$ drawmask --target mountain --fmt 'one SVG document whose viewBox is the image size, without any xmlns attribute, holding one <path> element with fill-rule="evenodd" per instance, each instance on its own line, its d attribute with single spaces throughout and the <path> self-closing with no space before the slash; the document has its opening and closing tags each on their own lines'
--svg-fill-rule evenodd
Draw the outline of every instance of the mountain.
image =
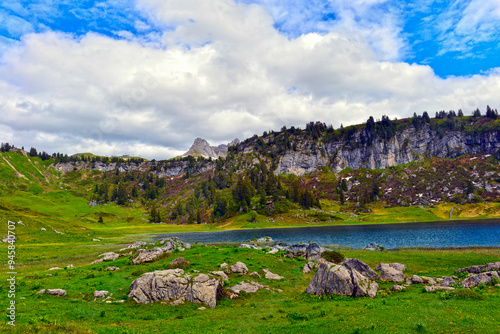
<svg viewBox="0 0 500 334">
<path fill-rule="evenodd" d="M 240 143 L 239 139 L 235 139 L 231 142 L 227 144 L 222 144 L 218 146 L 212 146 L 204 139 L 200 138 L 196 138 L 194 142 L 188 151 L 181 156 L 184 157 L 191 156 L 198 157 L 202 157 L 208 159 L 208 158 L 217 159 L 221 157 L 225 158 L 227 155 L 228 147 L 236 145 Z"/>
</svg>

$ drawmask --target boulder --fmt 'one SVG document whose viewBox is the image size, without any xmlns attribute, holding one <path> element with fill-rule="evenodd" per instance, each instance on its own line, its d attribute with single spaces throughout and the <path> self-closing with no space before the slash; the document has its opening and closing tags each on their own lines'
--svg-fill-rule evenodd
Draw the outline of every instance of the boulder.
<svg viewBox="0 0 500 334">
<path fill-rule="evenodd" d="M 183 257 L 179 257 L 170 262 L 170 266 L 174 267 L 175 268 L 184 267 L 188 267 L 190 264 L 190 262 L 184 258 Z"/>
<path fill-rule="evenodd" d="M 448 287 L 456 284 L 456 282 L 453 278 L 449 277 L 447 277 L 443 279 L 440 283 L 441 286 Z"/>
<path fill-rule="evenodd" d="M 289 247 L 290 254 L 294 257 L 302 257 L 308 260 L 318 260 L 321 258 L 321 254 L 323 250 L 324 249 L 318 245 L 320 244 L 315 243 L 312 243 L 308 244 L 293 244 L 293 245 Z"/>
<path fill-rule="evenodd" d="M 454 288 L 452 287 L 435 286 L 434 286 L 425 286 L 425 291 L 428 292 L 432 292 L 438 290 L 454 290 Z"/>
<path fill-rule="evenodd" d="M 290 246 L 289 250 L 292 257 L 301 257 L 305 258 L 306 257 L 306 253 L 308 246 L 309 245 L 303 244 L 294 244 Z"/>
<path fill-rule="evenodd" d="M 279 252 L 279 249 L 274 247 L 267 253 L 270 254 L 275 254 Z"/>
<path fill-rule="evenodd" d="M 411 282 L 414 284 L 423 284 L 424 282 L 424 281 L 421 277 L 417 275 L 413 275 L 411 279 Z"/>
<path fill-rule="evenodd" d="M 422 280 L 423 278 L 424 283 L 434 285 L 438 283 L 437 280 L 431 277 L 421 276 Z"/>
<path fill-rule="evenodd" d="M 120 251 L 123 251 L 131 249 L 136 249 L 147 245 L 147 243 L 143 241 L 137 241 L 132 244 L 131 244 L 125 248 L 120 249 Z"/>
<path fill-rule="evenodd" d="M 305 264 L 302 270 L 303 271 L 301 272 L 306 274 L 312 272 L 312 269 L 313 271 L 315 265 L 314 262 L 310 261 L 306 264 Z"/>
<path fill-rule="evenodd" d="M 278 241 L 274 243 L 273 248 L 276 248 L 281 251 L 289 251 L 290 249 L 290 245 L 287 243 L 280 241 Z"/>
<path fill-rule="evenodd" d="M 252 249 L 261 250 L 262 248 L 253 243 L 249 244 L 241 244 L 240 243 L 239 248 L 247 248 Z"/>
<path fill-rule="evenodd" d="M 120 255 L 118 253 L 110 252 L 107 253 L 106 253 L 99 255 L 100 259 L 98 259 L 92 262 L 92 264 L 99 263 L 106 261 L 112 261 L 116 260 L 119 256 Z"/>
<path fill-rule="evenodd" d="M 256 282 L 252 281 L 248 281 L 248 282 L 243 281 L 240 283 L 232 287 L 229 287 L 230 290 L 237 294 L 238 294 L 242 291 L 244 291 L 248 293 L 253 293 L 259 290 L 260 289 L 269 289 L 266 285 L 260 284 Z"/>
<path fill-rule="evenodd" d="M 216 307 L 216 302 L 220 297 L 222 290 L 221 282 L 215 278 L 211 278 L 207 275 L 201 274 L 195 277 L 191 281 L 191 276 L 184 273 L 183 269 L 172 269 L 168 270 L 156 271 L 147 273 L 133 281 L 131 285 L 129 296 L 139 303 L 147 303 L 160 300 L 169 301 L 185 300 L 196 303 L 203 303 L 212 308 Z"/>
<path fill-rule="evenodd" d="M 43 289 L 38 292 L 35 294 L 45 294 L 46 293 L 46 289 Z"/>
<path fill-rule="evenodd" d="M 66 296 L 67 294 L 66 290 L 60 289 L 47 289 L 46 291 L 46 295 L 47 294 L 58 296 Z"/>
<path fill-rule="evenodd" d="M 406 270 L 406 266 L 402 264 L 398 263 L 388 263 L 390 264 L 384 263 L 380 263 L 376 268 L 376 270 L 382 270 L 383 267 L 391 267 L 399 271 L 403 271 Z"/>
<path fill-rule="evenodd" d="M 46 228 L 41 228 L 41 231 L 46 231 Z"/>
<path fill-rule="evenodd" d="M 58 267 L 53 267 L 47 270 L 49 271 L 58 270 L 62 270 L 62 268 Z"/>
<path fill-rule="evenodd" d="M 263 237 L 262 237 L 258 239 L 257 240 L 256 242 L 264 243 L 265 242 L 273 242 L 273 239 L 271 237 L 265 236 Z"/>
<path fill-rule="evenodd" d="M 381 251 L 385 249 L 381 246 L 374 242 L 373 242 L 363 248 L 366 250 L 373 251 Z"/>
<path fill-rule="evenodd" d="M 266 279 L 279 280 L 283 279 L 284 277 L 277 274 L 272 273 L 272 272 L 267 269 L 263 269 L 263 270 L 265 273 L 265 277 Z"/>
<path fill-rule="evenodd" d="M 141 249 L 136 253 L 137 257 L 133 259 L 132 258 L 132 263 L 135 265 L 143 263 L 147 263 L 152 262 L 159 258 L 159 257 L 163 255 L 164 251 L 162 248 L 157 248 L 153 249 Z"/>
<path fill-rule="evenodd" d="M 229 281 L 229 279 L 225 272 L 223 271 L 214 271 L 210 272 L 210 274 L 221 277 L 223 280 L 224 281 Z"/>
<path fill-rule="evenodd" d="M 255 272 L 250 273 L 249 276 L 261 278 L 261 275 L 258 273 L 254 271 Z"/>
<path fill-rule="evenodd" d="M 387 280 L 398 283 L 405 281 L 405 274 L 401 271 L 407 268 L 403 265 L 398 263 L 393 263 L 389 264 L 381 263 L 376 268 L 376 269 L 381 271 L 380 278 L 382 280 Z"/>
<path fill-rule="evenodd" d="M 108 267 L 104 269 L 107 271 L 114 271 L 119 269 L 121 268 L 115 267 Z"/>
<path fill-rule="evenodd" d="M 478 274 L 485 271 L 500 271 L 500 262 L 496 262 L 494 263 L 490 263 L 483 265 L 477 265 L 465 268 L 458 269 L 455 271 L 460 272 L 467 272 L 471 273 Z"/>
<path fill-rule="evenodd" d="M 323 262 L 319 267 L 307 288 L 305 293 L 318 295 L 329 294 L 333 294 L 356 297 L 369 296 L 373 298 L 375 296 L 378 289 L 378 285 L 362 275 L 355 269 L 351 269 L 343 265 L 338 265 L 327 262 Z"/>
<path fill-rule="evenodd" d="M 220 265 L 220 269 L 226 274 L 229 275 L 231 272 L 228 264 L 227 263 L 223 263 Z"/>
<path fill-rule="evenodd" d="M 184 251 L 186 249 L 190 249 L 191 245 L 188 243 L 184 242 L 180 240 L 176 237 L 162 239 L 157 243 L 162 246 L 162 250 L 166 252 L 172 252 L 177 249 L 180 251 Z"/>
<path fill-rule="evenodd" d="M 68 264 L 66 268 L 68 269 L 73 268 L 74 268 L 74 265 L 72 264 Z"/>
<path fill-rule="evenodd" d="M 379 275 L 365 263 L 358 259 L 352 258 L 348 258 L 343 261 L 342 264 L 343 265 L 351 269 L 352 270 L 354 269 L 370 280 L 374 281 L 378 279 Z"/>
<path fill-rule="evenodd" d="M 477 286 L 482 283 L 487 284 L 493 282 L 496 278 L 497 282 L 500 278 L 498 272 L 494 271 L 489 271 L 491 272 L 486 272 L 471 276 L 467 278 L 460 283 L 464 288 L 472 288 Z"/>
<path fill-rule="evenodd" d="M 98 298 L 106 298 L 106 296 L 109 292 L 104 290 L 100 291 L 96 291 L 98 290 L 94 291 L 94 295 L 95 299 L 93 300 L 96 300 Z"/>
<path fill-rule="evenodd" d="M 405 289 L 406 288 L 402 285 L 393 285 L 390 290 L 393 291 L 401 291 Z"/>
<path fill-rule="evenodd" d="M 248 269 L 246 265 L 245 264 L 241 262 L 237 262 L 236 264 L 231 266 L 230 268 L 233 273 L 243 274 L 247 274 L 248 273 Z"/>
</svg>

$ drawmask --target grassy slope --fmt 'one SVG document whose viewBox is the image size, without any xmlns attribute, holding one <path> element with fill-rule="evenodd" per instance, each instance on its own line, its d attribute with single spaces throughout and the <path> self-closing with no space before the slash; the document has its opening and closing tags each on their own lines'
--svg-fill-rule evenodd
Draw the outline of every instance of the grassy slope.
<svg viewBox="0 0 500 334">
<path fill-rule="evenodd" d="M 192 249 L 151 264 L 135 266 L 125 257 L 112 263 L 90 265 L 99 254 L 121 248 L 120 243 L 144 239 L 143 234 L 164 232 L 203 231 L 215 229 L 209 225 L 181 226 L 153 225 L 145 223 L 145 213 L 138 207 L 120 207 L 113 204 L 89 207 L 85 198 L 76 196 L 61 183 L 61 175 L 52 171 L 46 175 L 47 166 L 37 158 L 31 159 L 34 164 L 26 163 L 26 158 L 9 152 L 0 156 L 0 209 L 1 235 L 6 235 L 6 220 L 22 220 L 25 225 L 17 225 L 17 307 L 17 324 L 14 333 L 55 333 L 59 332 L 92 333 L 139 333 L 165 330 L 184 333 L 211 332 L 264 332 L 268 333 L 319 332 L 376 332 L 406 333 L 424 329 L 428 332 L 494 332 L 500 312 L 496 306 L 500 303 L 499 288 L 483 290 L 486 300 L 441 300 L 439 293 L 421 293 L 422 286 L 414 286 L 402 293 L 389 292 L 390 284 L 383 284 L 376 299 L 353 299 L 336 296 L 324 299 L 303 294 L 313 275 L 300 273 L 305 260 L 281 258 L 258 251 L 225 246 L 209 246 L 195 245 Z M 131 282 L 142 273 L 168 267 L 168 263 L 177 256 L 183 256 L 193 264 L 189 269 L 206 272 L 217 269 L 221 262 L 244 261 L 252 272 L 267 268 L 285 277 L 283 282 L 259 281 L 283 292 L 279 293 L 264 291 L 236 300 L 221 300 L 216 309 L 196 310 L 199 305 L 187 304 L 176 307 L 161 304 L 139 305 L 129 299 L 123 304 L 109 304 L 93 300 L 92 291 L 103 289 L 112 292 L 115 299 L 125 299 Z M 216 229 L 297 226 L 331 224 L 407 221 L 413 219 L 439 220 L 447 218 L 448 206 L 429 208 L 393 208 L 373 207 L 372 215 L 352 217 L 340 211 L 338 205 L 329 201 L 323 206 L 335 216 L 345 220 L 334 220 L 318 212 L 297 209 L 272 220 L 261 215 L 256 223 L 250 223 L 245 214 L 233 219 Z M 456 268 L 500 260 L 499 249 L 471 249 L 467 250 L 406 250 L 385 252 L 345 251 L 346 256 L 360 258 L 373 267 L 382 262 L 401 262 L 408 266 L 407 276 L 415 273 L 432 276 L 451 275 Z M 496 212 L 497 204 L 476 204 L 457 209 L 460 214 Z M 35 295 L 41 288 L 64 288 L 69 295 L 63 298 Z M 75 269 L 56 271 L 49 278 L 47 269 L 55 266 L 64 267 L 70 263 L 75 265 Z M 6 273 L 2 271 L 0 289 L 2 296 L 7 294 Z M 120 267 L 119 271 L 110 273 L 102 270 L 109 265 Z M 4 157 L 26 178 L 16 176 Z M 229 284 L 233 285 L 246 278 L 232 276 Z M 11 332 L 12 328 L 0 323 L 0 332 Z M 7 298 L 1 298 L 1 311 L 4 315 Z M 7 246 L 1 244 L 1 254 L 7 254 Z M 53 229 L 61 231 L 64 235 L 54 233 Z M 98 223 L 99 217 L 103 217 L 104 223 Z M 103 241 L 91 241 L 99 237 Z"/>
</svg>

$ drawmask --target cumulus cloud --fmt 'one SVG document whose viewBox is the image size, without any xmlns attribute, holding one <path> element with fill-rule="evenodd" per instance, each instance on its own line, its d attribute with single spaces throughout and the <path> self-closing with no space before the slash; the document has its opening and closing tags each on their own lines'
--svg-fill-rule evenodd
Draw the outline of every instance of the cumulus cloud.
<svg viewBox="0 0 500 334">
<path fill-rule="evenodd" d="M 9 47 L 0 60 L 0 97 L 2 141 L 10 141 L 19 146 L 34 146 L 41 150 L 72 153 L 87 151 L 99 154 L 128 154 L 160 159 L 170 158 L 186 151 L 195 137 L 204 137 L 213 144 L 227 143 L 236 137 L 243 139 L 270 129 L 279 129 L 284 125 L 304 126 L 306 122 L 318 120 L 337 126 L 363 122 L 370 116 L 380 118 L 383 114 L 398 118 L 410 116 L 415 112 L 463 108 L 464 112 L 487 105 L 499 105 L 500 76 L 498 71 L 472 77 L 440 79 L 430 67 L 398 61 L 405 45 L 394 27 L 399 27 L 396 11 L 386 12 L 393 22 L 368 22 L 370 8 L 382 11 L 383 1 L 356 1 L 348 4 L 333 1 L 331 5 L 342 18 L 328 30 L 304 33 L 294 37 L 282 33 L 276 26 L 271 12 L 259 4 L 236 3 L 232 0 L 205 1 L 201 0 L 142 0 L 137 3 L 139 11 L 157 26 L 165 27 L 155 37 L 155 43 L 149 44 L 127 32 L 118 32 L 120 39 L 93 33 L 77 37 L 71 34 L 51 32 L 24 35 L 19 44 Z"/>
</svg>

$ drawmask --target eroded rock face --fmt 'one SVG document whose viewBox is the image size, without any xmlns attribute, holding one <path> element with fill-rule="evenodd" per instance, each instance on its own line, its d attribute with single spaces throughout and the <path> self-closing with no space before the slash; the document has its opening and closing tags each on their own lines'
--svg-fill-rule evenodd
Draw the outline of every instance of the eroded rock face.
<svg viewBox="0 0 500 334">
<path fill-rule="evenodd" d="M 464 288 L 472 288 L 477 286 L 482 283 L 487 284 L 493 282 L 496 278 L 496 280 L 500 280 L 500 278 L 498 272 L 494 271 L 489 271 L 491 272 L 487 272 L 481 273 L 477 275 L 471 276 L 467 278 L 460 283 Z"/>
<path fill-rule="evenodd" d="M 201 274 L 191 279 L 190 275 L 185 274 L 183 269 L 169 269 L 171 270 L 156 271 L 145 274 L 132 282 L 130 292 L 128 296 L 134 298 L 134 300 L 140 303 L 147 303 L 160 300 L 171 301 L 185 300 L 196 303 L 203 303 L 209 307 L 214 308 L 218 299 L 219 299 L 222 291 L 222 286 L 219 279 L 211 278 L 207 275 Z"/>
<path fill-rule="evenodd" d="M 341 265 L 337 265 L 327 262 L 320 264 L 319 269 L 318 269 L 306 290 L 306 293 L 319 295 L 328 294 L 334 294 L 346 296 L 360 297 L 367 296 L 374 297 L 378 289 L 378 284 L 365 277 L 355 269 L 351 269 L 342 264 Z"/>
</svg>

